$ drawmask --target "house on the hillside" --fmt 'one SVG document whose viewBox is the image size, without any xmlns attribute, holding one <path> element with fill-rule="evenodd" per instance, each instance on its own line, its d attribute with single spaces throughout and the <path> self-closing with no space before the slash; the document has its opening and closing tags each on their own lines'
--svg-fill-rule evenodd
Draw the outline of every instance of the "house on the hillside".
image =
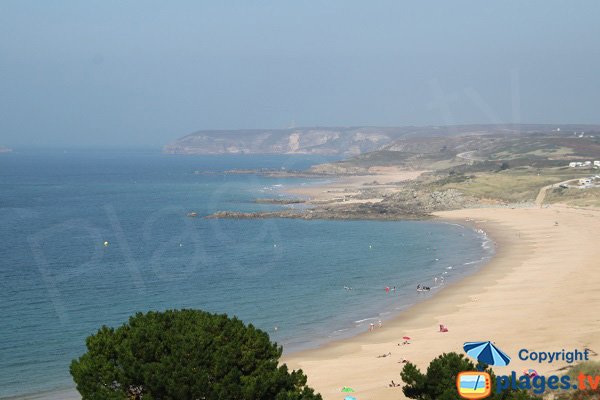
<svg viewBox="0 0 600 400">
<path fill-rule="evenodd" d="M 577 167 L 577 163 L 575 162 L 570 162 L 569 165 L 569 167 L 573 168 Z"/>
<path fill-rule="evenodd" d="M 600 167 L 600 160 L 596 161 L 594 161 L 594 166 Z"/>
<path fill-rule="evenodd" d="M 582 164 L 586 167 L 592 166 L 592 161 L 586 161 Z"/>
<path fill-rule="evenodd" d="M 579 184 L 583 186 L 586 186 L 591 185 L 592 181 L 592 179 L 590 178 L 582 178 L 580 179 L 579 180 Z"/>
</svg>

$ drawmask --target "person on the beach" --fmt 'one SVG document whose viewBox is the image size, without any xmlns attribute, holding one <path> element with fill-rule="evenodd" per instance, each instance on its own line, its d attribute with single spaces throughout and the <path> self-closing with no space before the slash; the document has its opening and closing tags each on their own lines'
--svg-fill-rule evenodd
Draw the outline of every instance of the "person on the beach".
<svg viewBox="0 0 600 400">
<path fill-rule="evenodd" d="M 370 323 L 369 331 L 371 332 L 373 331 L 375 326 L 374 323 Z"/>
<path fill-rule="evenodd" d="M 382 326 L 382 322 L 380 319 L 378 322 L 378 328 L 381 328 Z"/>
</svg>

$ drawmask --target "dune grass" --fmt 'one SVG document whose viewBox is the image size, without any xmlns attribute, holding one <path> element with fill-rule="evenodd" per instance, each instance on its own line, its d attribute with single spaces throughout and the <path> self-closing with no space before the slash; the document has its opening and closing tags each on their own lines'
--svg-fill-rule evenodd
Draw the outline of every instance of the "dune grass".
<svg viewBox="0 0 600 400">
<path fill-rule="evenodd" d="M 485 174 L 479 174 L 474 177 L 463 182 L 449 183 L 442 186 L 442 189 L 455 189 L 468 195 L 482 199 L 491 199 L 509 202 L 526 202 L 535 200 L 540 189 L 545 186 L 557 182 L 556 177 L 527 174 L 499 173 L 489 173 Z"/>
<path fill-rule="evenodd" d="M 560 203 L 580 207 L 600 207 L 600 188 L 579 189 L 575 188 L 564 189 L 559 188 L 548 191 L 546 198 L 546 202 L 551 203 Z"/>
<path fill-rule="evenodd" d="M 569 376 L 572 383 L 577 382 L 578 376 L 582 373 L 589 376 L 600 376 L 600 361 L 584 361 L 586 362 L 579 363 L 570 368 L 565 375 Z M 548 396 L 544 398 L 559 400 L 588 400 L 600 398 L 600 390 L 591 391 L 593 390 L 584 391 L 578 390 L 570 390 L 559 393 L 552 397 Z"/>
<path fill-rule="evenodd" d="M 566 167 L 550 168 L 519 167 L 495 172 L 480 172 L 466 179 L 457 179 L 453 177 L 439 179 L 431 184 L 436 190 L 455 189 L 467 195 L 482 199 L 492 199 L 511 203 L 528 202 L 534 201 L 542 187 L 572 179 L 577 179 L 592 174 L 591 170 L 581 171 Z M 600 204 L 600 198 L 595 190 L 589 192 L 573 189 L 573 194 L 567 193 L 565 199 L 569 201 L 574 201 L 572 205 L 589 206 Z M 545 202 L 561 202 L 558 193 Z M 576 190 L 582 193 L 575 193 Z"/>
</svg>

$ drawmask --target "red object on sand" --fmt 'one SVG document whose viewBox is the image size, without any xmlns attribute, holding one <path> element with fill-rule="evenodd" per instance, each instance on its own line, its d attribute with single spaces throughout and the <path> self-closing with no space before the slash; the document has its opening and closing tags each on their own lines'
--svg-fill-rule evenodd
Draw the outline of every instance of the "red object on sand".
<svg viewBox="0 0 600 400">
<path fill-rule="evenodd" d="M 406 340 L 411 340 L 411 338 L 407 336 L 404 336 L 403 339 Z"/>
<path fill-rule="evenodd" d="M 389 293 L 390 289 L 391 288 L 387 287 L 385 289 L 386 293 Z"/>
</svg>

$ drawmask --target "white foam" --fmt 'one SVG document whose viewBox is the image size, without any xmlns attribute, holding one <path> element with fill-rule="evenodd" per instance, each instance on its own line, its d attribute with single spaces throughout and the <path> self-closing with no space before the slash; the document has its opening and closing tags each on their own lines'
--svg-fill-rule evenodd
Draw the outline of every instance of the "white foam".
<svg viewBox="0 0 600 400">
<path fill-rule="evenodd" d="M 360 324 L 367 321 L 371 320 L 375 320 L 378 318 L 371 317 L 369 318 L 367 318 L 359 320 L 354 321 L 355 324 Z"/>
</svg>

